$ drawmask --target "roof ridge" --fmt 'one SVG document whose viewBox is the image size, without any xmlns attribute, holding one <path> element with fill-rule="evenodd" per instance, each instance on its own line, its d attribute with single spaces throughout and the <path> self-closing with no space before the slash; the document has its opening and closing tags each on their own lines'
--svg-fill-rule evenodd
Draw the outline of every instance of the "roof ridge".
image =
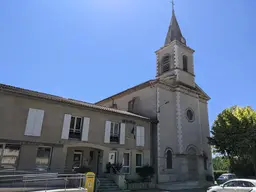
<svg viewBox="0 0 256 192">
<path fill-rule="evenodd" d="M 58 96 L 45 93 L 37 91 L 29 90 L 31 89 L 26 89 L 14 86 L 4 84 L 0 83 L 0 90 L 7 91 L 30 96 L 40 98 L 57 101 L 60 102 L 72 104 L 86 107 L 95 109 L 102 110 L 110 112 L 117 113 L 121 114 L 149 120 L 150 118 L 139 115 L 129 112 L 122 110 L 105 107 L 95 104 L 89 103 L 82 101 L 70 99 Z"/>
</svg>

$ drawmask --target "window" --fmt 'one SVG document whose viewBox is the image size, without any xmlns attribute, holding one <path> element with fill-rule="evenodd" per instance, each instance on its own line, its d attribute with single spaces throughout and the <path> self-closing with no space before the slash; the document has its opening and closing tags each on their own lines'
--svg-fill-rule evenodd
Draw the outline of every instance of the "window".
<svg viewBox="0 0 256 192">
<path fill-rule="evenodd" d="M 128 102 L 128 111 L 131 112 L 133 111 L 134 105 L 134 99 L 132 99 L 132 100 Z"/>
<path fill-rule="evenodd" d="M 136 154 L 136 174 L 138 172 L 137 168 L 139 168 L 143 166 L 143 157 L 141 153 L 137 153 L 139 154 Z"/>
<path fill-rule="evenodd" d="M 16 168 L 19 155 L 20 151 L 20 145 L 12 144 L 1 144 L 0 147 L 1 148 L 0 150 L 1 168 Z"/>
<path fill-rule="evenodd" d="M 193 122 L 194 120 L 194 111 L 193 113 L 192 109 L 187 109 L 186 112 L 186 116 L 188 120 L 188 121 Z"/>
<path fill-rule="evenodd" d="M 81 139 L 82 128 L 83 120 L 81 117 L 76 117 L 72 116 L 71 119 L 70 123 L 70 127 L 69 136 L 70 138 Z"/>
<path fill-rule="evenodd" d="M 239 186 L 238 183 L 239 185 L 238 181 L 231 181 L 226 183 L 222 186 L 225 187 L 235 187 Z"/>
<path fill-rule="evenodd" d="M 239 185 L 238 183 L 239 187 L 255 187 L 254 184 L 250 183 L 252 182 L 244 181 L 239 181 Z"/>
<path fill-rule="evenodd" d="M 172 169 L 172 154 L 171 150 L 168 150 L 166 153 L 166 168 L 168 169 Z"/>
<path fill-rule="evenodd" d="M 129 174 L 130 172 L 130 153 L 124 153 L 123 156 L 123 163 L 122 172 L 125 174 Z"/>
<path fill-rule="evenodd" d="M 143 162 L 142 155 L 143 154 L 136 154 L 136 167 L 142 167 Z"/>
<path fill-rule="evenodd" d="M 207 170 L 207 159 L 208 158 L 204 157 L 204 170 Z"/>
<path fill-rule="evenodd" d="M 188 70 L 187 57 L 186 55 L 183 55 L 183 71 L 186 71 L 187 73 Z"/>
<path fill-rule="evenodd" d="M 161 65 L 162 69 L 162 73 L 169 71 L 170 67 L 170 60 L 171 60 L 169 55 L 167 55 L 163 57 L 162 60 Z"/>
<path fill-rule="evenodd" d="M 46 170 L 48 169 L 50 164 L 51 154 L 52 148 L 50 147 L 38 147 L 37 151 L 36 164 L 37 169 L 42 170 Z"/>
<path fill-rule="evenodd" d="M 110 138 L 110 142 L 117 143 L 119 143 L 120 131 L 120 123 L 111 122 Z"/>
</svg>

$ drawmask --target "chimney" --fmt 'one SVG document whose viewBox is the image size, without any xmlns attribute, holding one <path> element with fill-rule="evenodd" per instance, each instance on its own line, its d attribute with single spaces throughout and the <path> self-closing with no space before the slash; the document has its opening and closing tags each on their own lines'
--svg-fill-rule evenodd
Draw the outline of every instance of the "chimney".
<svg viewBox="0 0 256 192">
<path fill-rule="evenodd" d="M 117 109 L 117 104 L 115 103 L 113 103 L 111 108 Z"/>
</svg>

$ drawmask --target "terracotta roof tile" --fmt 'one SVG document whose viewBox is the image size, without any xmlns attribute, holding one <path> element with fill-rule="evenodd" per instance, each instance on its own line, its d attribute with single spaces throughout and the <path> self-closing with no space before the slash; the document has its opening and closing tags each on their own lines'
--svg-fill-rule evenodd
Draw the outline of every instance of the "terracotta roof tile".
<svg viewBox="0 0 256 192">
<path fill-rule="evenodd" d="M 34 97 L 56 101 L 79 106 L 82 106 L 93 109 L 98 110 L 106 111 L 120 114 L 139 118 L 149 120 L 149 118 L 147 117 L 145 117 L 135 114 L 129 112 L 111 108 L 101 106 L 85 102 L 72 99 L 69 99 L 57 96 L 39 92 L 21 88 L 8 85 L 4 84 L 0 84 L 0 91 L 5 91 L 20 94 Z"/>
</svg>

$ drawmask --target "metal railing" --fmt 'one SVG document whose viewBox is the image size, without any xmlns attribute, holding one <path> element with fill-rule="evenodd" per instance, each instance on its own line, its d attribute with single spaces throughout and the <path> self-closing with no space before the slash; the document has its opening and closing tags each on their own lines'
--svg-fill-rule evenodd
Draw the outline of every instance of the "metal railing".
<svg viewBox="0 0 256 192">
<path fill-rule="evenodd" d="M 126 190 L 128 188 L 126 180 L 125 175 L 123 174 L 118 170 L 111 164 L 111 168 L 115 170 L 116 173 L 114 173 L 111 171 L 110 173 L 113 175 L 117 175 L 121 176 L 122 179 L 126 187 Z M 123 190 L 125 190 L 125 188 L 120 189 Z"/>
<path fill-rule="evenodd" d="M 85 183 L 85 174 L 79 174 L 81 173 L 73 174 L 69 174 L 47 173 L 40 173 L 38 174 L 27 174 L 5 175 L 0 175 L 0 190 L 4 188 L 11 188 L 15 191 L 29 191 L 42 190 L 61 189 L 65 189 L 75 188 L 80 189 L 78 188 L 83 188 Z"/>
</svg>

